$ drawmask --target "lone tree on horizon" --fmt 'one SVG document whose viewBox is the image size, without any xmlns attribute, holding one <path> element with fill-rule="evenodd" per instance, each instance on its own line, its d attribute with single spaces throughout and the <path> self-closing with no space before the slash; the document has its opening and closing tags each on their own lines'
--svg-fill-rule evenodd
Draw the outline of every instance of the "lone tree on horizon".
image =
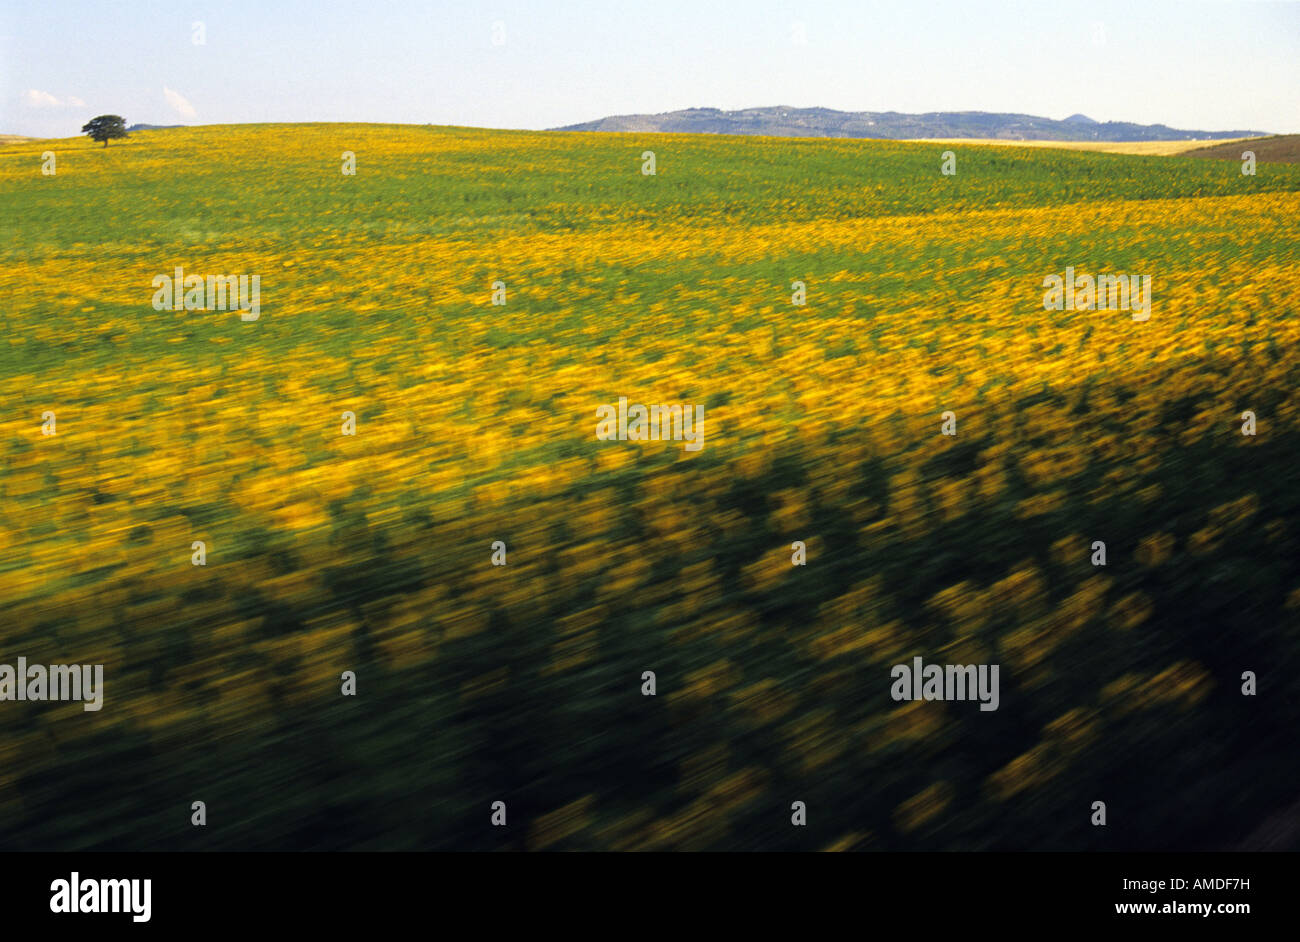
<svg viewBox="0 0 1300 942">
<path fill-rule="evenodd" d="M 92 119 L 81 129 L 82 133 L 87 134 L 94 140 L 103 142 L 106 148 L 110 139 L 128 137 L 124 120 L 121 116 L 113 115 L 102 115 Z"/>
</svg>

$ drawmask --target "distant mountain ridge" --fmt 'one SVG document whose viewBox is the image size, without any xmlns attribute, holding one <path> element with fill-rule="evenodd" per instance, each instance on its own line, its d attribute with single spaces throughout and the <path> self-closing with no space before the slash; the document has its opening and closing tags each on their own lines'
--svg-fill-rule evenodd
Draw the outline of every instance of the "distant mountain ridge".
<svg viewBox="0 0 1300 942">
<path fill-rule="evenodd" d="M 1200 139 L 1221 139 L 1261 136 L 1266 132 L 1246 130 L 1218 131 L 1179 130 L 1161 124 L 1143 125 L 1126 122 L 1099 122 L 1079 113 L 1062 120 L 1019 114 L 975 112 L 937 112 L 918 114 L 891 112 L 844 112 L 831 109 L 776 106 L 727 111 L 711 108 L 695 108 L 659 114 L 614 116 L 553 129 L 559 131 L 702 133 L 780 136 L 893 139 L 944 138 L 981 138 L 1011 140 L 1098 141 L 1121 142 Z"/>
</svg>

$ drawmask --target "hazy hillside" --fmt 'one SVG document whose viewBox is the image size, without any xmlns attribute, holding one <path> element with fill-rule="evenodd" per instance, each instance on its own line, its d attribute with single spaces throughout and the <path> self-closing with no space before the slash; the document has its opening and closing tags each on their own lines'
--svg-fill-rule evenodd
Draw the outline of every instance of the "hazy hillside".
<svg viewBox="0 0 1300 942">
<path fill-rule="evenodd" d="M 555 129 L 569 131 L 708 133 L 806 137 L 834 137 L 886 139 L 979 138 L 1020 140 L 1127 141 L 1236 138 L 1262 135 L 1266 132 L 1244 130 L 1218 131 L 1180 130 L 1161 125 L 1142 125 L 1125 122 L 1097 122 L 1079 113 L 1062 120 L 1027 115 L 978 112 L 938 112 L 922 114 L 906 114 L 894 112 L 845 112 L 822 108 L 797 108 L 775 106 L 726 111 L 713 108 L 696 108 L 660 114 L 614 116 Z"/>
</svg>

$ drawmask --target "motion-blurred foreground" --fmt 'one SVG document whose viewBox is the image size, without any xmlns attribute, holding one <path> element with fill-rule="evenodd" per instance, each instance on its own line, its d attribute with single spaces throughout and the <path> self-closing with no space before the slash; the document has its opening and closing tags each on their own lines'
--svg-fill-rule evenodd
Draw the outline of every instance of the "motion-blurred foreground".
<svg viewBox="0 0 1300 942">
<path fill-rule="evenodd" d="M 1231 162 L 994 148 L 960 150 L 957 176 L 939 175 L 941 147 L 873 142 L 554 134 L 339 125 L 206 128 L 140 133 L 106 151 L 85 140 L 0 147 L 0 284 L 6 325 L 0 373 L 0 664 L 104 664 L 103 705 L 0 700 L 0 847 L 11 849 L 824 849 L 1207 849 L 1269 845 L 1269 817 L 1297 800 L 1300 646 L 1299 169 L 1273 164 L 1246 178 Z M 1117 311 L 1044 311 L 1043 279 L 1066 268 L 1152 276 L 1151 320 Z M 890 668 L 918 656 L 933 664 L 1000 664 L 1000 705 L 892 700 Z M 182 266 L 191 273 L 260 275 L 261 318 L 214 310 L 154 310 L 152 279 Z M 704 405 L 703 445 L 596 440 L 597 409 L 619 402 Z M 40 175 L 43 151 L 58 152 L 57 176 Z M 357 154 L 355 177 L 339 172 L 343 150 Z M 806 803 L 807 826 L 791 826 L 793 801 Z M 806 283 L 807 305 L 791 304 L 793 281 Z"/>
</svg>

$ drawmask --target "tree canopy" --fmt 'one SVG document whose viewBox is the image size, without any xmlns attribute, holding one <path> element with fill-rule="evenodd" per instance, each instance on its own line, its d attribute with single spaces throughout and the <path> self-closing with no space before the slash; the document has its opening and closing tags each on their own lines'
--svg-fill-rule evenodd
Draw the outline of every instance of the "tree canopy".
<svg viewBox="0 0 1300 942">
<path fill-rule="evenodd" d="M 103 142 L 106 148 L 110 139 L 127 138 L 127 133 L 124 118 L 116 115 L 102 115 L 92 119 L 81 129 L 82 133 L 87 134 L 94 140 Z"/>
</svg>

